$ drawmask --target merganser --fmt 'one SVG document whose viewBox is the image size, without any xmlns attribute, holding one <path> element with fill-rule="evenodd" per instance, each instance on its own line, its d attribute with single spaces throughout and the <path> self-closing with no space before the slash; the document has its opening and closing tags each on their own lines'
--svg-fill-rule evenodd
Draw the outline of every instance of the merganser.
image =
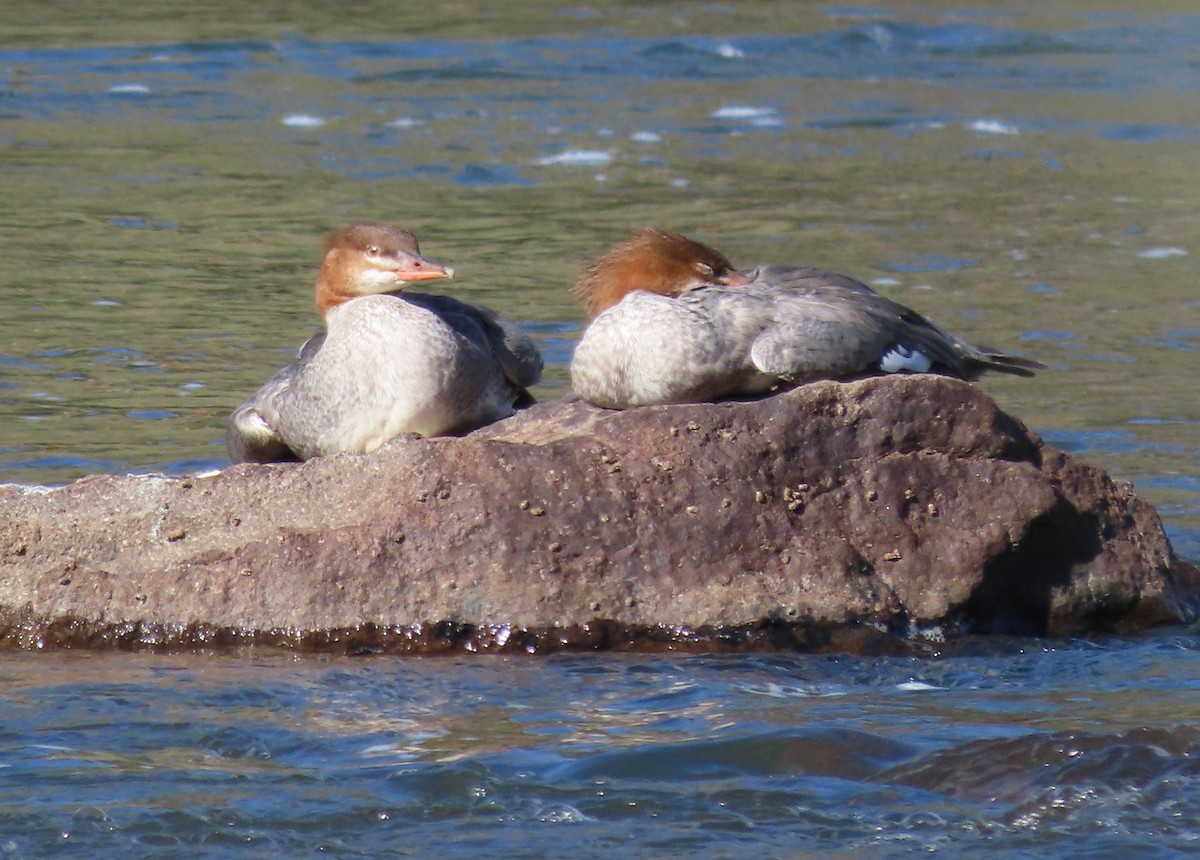
<svg viewBox="0 0 1200 860">
<path fill-rule="evenodd" d="M 327 329 L 309 339 L 292 360 L 231 414 L 226 443 L 232 462 L 270 462 L 303 459 L 339 452 L 369 452 L 402 432 L 433 436 L 465 432 L 512 414 L 516 406 L 533 402 L 526 389 L 540 379 L 543 358 L 530 338 L 486 308 L 444 296 L 404 291 L 410 283 L 453 277 L 453 270 L 422 258 L 415 235 L 395 225 L 356 224 L 328 235 L 316 285 L 316 303 Z"/>
<path fill-rule="evenodd" d="M 675 233 L 649 229 L 639 232 L 588 266 L 573 288 L 592 318 L 577 346 L 569 369 L 575 392 L 598 405 L 617 409 L 650 404 L 697 402 L 760 394 L 818 379 L 841 379 L 878 373 L 933 372 L 971 380 L 986 370 L 1031 377 L 1040 363 L 972 345 L 854 279 L 814 268 L 765 265 L 741 274 L 719 251 Z"/>
</svg>

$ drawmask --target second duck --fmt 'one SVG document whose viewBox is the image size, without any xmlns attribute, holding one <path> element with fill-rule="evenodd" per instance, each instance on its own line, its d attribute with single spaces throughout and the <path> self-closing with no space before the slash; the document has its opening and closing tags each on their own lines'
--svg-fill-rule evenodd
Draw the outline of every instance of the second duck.
<svg viewBox="0 0 1200 860">
<path fill-rule="evenodd" d="M 574 391 L 597 405 L 620 408 L 651 404 L 697 402 L 756 395 L 817 379 L 900 372 L 933 372 L 971 379 L 988 370 L 1030 377 L 1040 363 L 975 346 L 853 279 L 819 269 L 768 265 L 740 274 L 719 251 L 675 233 L 644 229 L 591 264 L 573 287 L 592 319 L 575 350 L 570 370 Z"/>
</svg>

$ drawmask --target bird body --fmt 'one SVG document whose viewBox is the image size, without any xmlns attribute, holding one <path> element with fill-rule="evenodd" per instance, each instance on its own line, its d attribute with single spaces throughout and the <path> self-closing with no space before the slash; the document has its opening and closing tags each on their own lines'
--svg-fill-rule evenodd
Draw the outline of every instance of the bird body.
<svg viewBox="0 0 1200 860">
<path fill-rule="evenodd" d="M 656 403 L 701 402 L 729 397 L 752 396 L 822 378 L 845 378 L 875 373 L 936 372 L 972 380 L 987 370 L 1029 376 L 1039 363 L 974 346 L 854 279 L 815 268 L 766 265 L 738 274 L 719 252 L 677 234 L 643 230 L 589 267 L 574 289 L 594 315 L 572 356 L 571 379 L 578 394 L 599 405 L 620 408 Z M 652 280 L 638 274 L 654 271 Z"/>
<path fill-rule="evenodd" d="M 388 225 L 357 225 L 330 236 L 318 281 L 317 302 L 325 317 L 326 331 L 308 340 L 297 355 L 232 414 L 226 439 L 233 462 L 302 459 L 339 452 L 370 452 L 401 432 L 432 436 L 465 432 L 511 414 L 517 401 L 529 397 L 525 389 L 539 380 L 543 360 L 531 340 L 487 308 L 443 296 L 401 291 L 408 282 L 452 277 L 453 271 L 421 258 L 412 234 Z"/>
</svg>

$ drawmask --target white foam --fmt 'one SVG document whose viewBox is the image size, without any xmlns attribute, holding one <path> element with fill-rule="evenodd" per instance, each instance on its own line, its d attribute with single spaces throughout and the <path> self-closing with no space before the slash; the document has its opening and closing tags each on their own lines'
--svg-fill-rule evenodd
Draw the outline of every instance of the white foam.
<svg viewBox="0 0 1200 860">
<path fill-rule="evenodd" d="M 907 692 L 919 692 L 944 690 L 945 688 L 922 681 L 910 680 L 896 685 L 896 690 Z"/>
<path fill-rule="evenodd" d="M 848 694 L 844 688 L 831 685 L 827 686 L 822 686 L 815 684 L 780 684 L 776 682 L 768 682 L 762 685 L 744 684 L 739 688 L 751 694 L 760 695 L 779 699 L 821 697 L 839 697 Z"/>
<path fill-rule="evenodd" d="M 716 51 L 719 56 L 726 58 L 741 58 L 745 57 L 745 52 L 730 43 L 723 43 L 717 47 Z"/>
<path fill-rule="evenodd" d="M 111 94 L 147 94 L 151 92 L 150 88 L 141 84 L 120 84 L 112 87 L 107 91 Z"/>
<path fill-rule="evenodd" d="M 575 824 L 594 820 L 575 807 L 568 804 L 556 803 L 537 812 L 536 816 L 539 821 L 552 824 Z"/>
<path fill-rule="evenodd" d="M 1017 126 L 993 119 L 978 119 L 965 123 L 965 127 L 972 131 L 980 134 L 997 135 L 1017 135 L 1021 133 Z"/>
<path fill-rule="evenodd" d="M 40 485 L 34 485 L 4 482 L 0 484 L 0 488 L 25 495 L 46 495 L 63 488 Z"/>
<path fill-rule="evenodd" d="M 651 131 L 637 131 L 630 135 L 630 140 L 641 143 L 656 143 L 661 141 L 661 135 Z"/>
<path fill-rule="evenodd" d="M 545 166 L 570 165 L 596 166 L 609 164 L 613 158 L 610 151 L 590 150 L 569 150 L 559 154 L 538 159 L 537 164 Z"/>
<path fill-rule="evenodd" d="M 281 120 L 282 124 L 289 127 L 300 128 L 313 128 L 323 126 L 327 121 L 323 118 L 306 114 L 293 114 L 285 117 Z"/>
<path fill-rule="evenodd" d="M 1175 256 L 1185 256 L 1189 253 L 1184 249 L 1176 247 L 1159 247 L 1145 250 L 1138 253 L 1139 257 L 1147 259 L 1160 259 Z"/>
<path fill-rule="evenodd" d="M 394 128 L 412 128 L 424 124 L 422 120 L 409 117 L 401 117 L 389 122 L 385 124 L 385 127 Z"/>
<path fill-rule="evenodd" d="M 709 117 L 716 119 L 741 119 L 745 120 L 762 119 L 775 116 L 779 113 L 775 108 L 743 105 L 727 105 L 713 111 Z"/>
</svg>

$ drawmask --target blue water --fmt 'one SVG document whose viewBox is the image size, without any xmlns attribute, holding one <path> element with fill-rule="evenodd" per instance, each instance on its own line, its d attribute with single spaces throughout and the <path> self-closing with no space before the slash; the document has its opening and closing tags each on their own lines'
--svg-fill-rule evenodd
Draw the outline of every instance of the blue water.
<svg viewBox="0 0 1200 860">
<path fill-rule="evenodd" d="M 551 182 L 545 166 L 604 166 L 631 139 L 649 159 L 664 136 L 687 142 L 682 155 L 730 155 L 730 139 L 755 130 L 758 144 L 787 161 L 813 154 L 795 146 L 788 129 L 887 128 L 903 138 L 961 125 L 983 139 L 1006 140 L 1025 132 L 1085 133 L 1101 139 L 1139 142 L 1200 140 L 1200 120 L 1190 111 L 1163 122 L 1137 122 L 1078 113 L 1060 99 L 1100 93 L 1131 105 L 1167 90 L 1196 91 L 1200 74 L 1190 55 L 1200 31 L 1198 16 L 1083 16 L 1079 28 L 1046 33 L 966 21 L 925 25 L 890 19 L 883 12 L 826 32 L 792 35 L 738 34 L 722 40 L 708 37 L 541 39 L 494 42 L 427 40 L 395 42 L 253 41 L 25 51 L 0 49 L 0 71 L 8 77 L 1 105 L 5 121 L 33 122 L 88 115 L 108 122 L 157 120 L 192 125 L 278 124 L 281 134 L 309 142 L 322 168 L 363 180 L 402 176 L 437 177 L 458 186 Z M 918 104 L 852 92 L 850 98 L 833 98 L 809 86 L 813 82 L 905 81 L 952 88 L 965 101 Z M 435 161 L 409 162 L 402 156 L 409 143 L 443 135 L 448 148 Z M 122 217 L 112 223 L 134 229 L 174 229 L 172 223 Z M 1026 150 L 981 146 L 975 157 L 1028 157 Z M 754 93 L 753 104 L 720 102 L 721 93 Z M 1013 114 L 1004 100 L 1020 97 L 1025 109 Z M 831 19 L 862 17 L 836 8 L 827 11 Z M 684 99 L 666 85 L 693 84 Z M 597 115 L 616 119 L 612 127 L 596 129 Z M 1039 112 L 1038 104 L 1053 98 L 1052 114 Z M 1005 112 L 1002 120 L 988 115 L 990 105 Z M 703 103 L 703 120 L 690 110 Z"/>
<path fill-rule="evenodd" d="M 26 857 L 532 856 L 885 857 L 924 855 L 989 858 L 998 856 L 1185 857 L 1200 850 L 1200 639 L 1174 632 L 1127 642 L 975 642 L 953 656 L 910 658 L 826 656 L 557 656 L 548 658 L 296 659 L 260 653 L 219 656 L 9 654 L 0 665 L 0 856 Z"/>
</svg>

